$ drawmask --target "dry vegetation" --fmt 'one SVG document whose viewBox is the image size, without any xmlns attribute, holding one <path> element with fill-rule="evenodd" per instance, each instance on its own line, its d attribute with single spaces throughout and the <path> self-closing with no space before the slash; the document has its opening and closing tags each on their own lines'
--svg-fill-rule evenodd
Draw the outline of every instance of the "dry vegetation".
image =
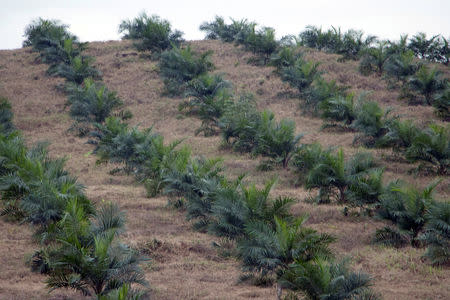
<svg viewBox="0 0 450 300">
<path fill-rule="evenodd" d="M 30 144 L 44 139 L 51 143 L 50 152 L 54 157 L 67 156 L 68 169 L 86 185 L 88 197 L 95 201 L 110 201 L 118 203 L 127 213 L 127 232 L 124 239 L 151 257 L 152 261 L 144 267 L 155 299 L 267 299 L 276 297 L 274 288 L 263 288 L 239 283 L 240 269 L 237 260 L 221 258 L 211 243 L 218 238 L 193 231 L 181 212 L 166 207 L 167 197 L 146 198 L 144 188 L 134 183 L 131 177 L 109 175 L 110 165 L 95 165 L 96 157 L 90 154 L 91 146 L 86 144 L 86 139 L 76 137 L 67 131 L 72 122 L 64 106 L 66 96 L 55 88 L 62 80 L 45 76 L 46 65 L 35 62 L 36 55 L 28 48 L 16 50 L 0 51 L 0 94 L 8 98 L 12 104 L 16 125 L 23 133 Z M 224 157 L 227 175 L 234 176 L 246 172 L 249 180 L 260 184 L 275 175 L 280 177 L 273 193 L 294 197 L 299 201 L 292 207 L 295 214 L 310 214 L 308 225 L 321 231 L 334 234 L 338 239 L 332 246 L 339 256 L 352 256 L 355 269 L 363 269 L 374 277 L 374 289 L 386 299 L 450 299 L 450 269 L 431 267 L 421 260 L 423 250 L 409 247 L 398 250 L 370 245 L 370 240 L 376 230 L 385 224 L 366 217 L 343 216 L 341 207 L 333 205 L 314 205 L 303 202 L 309 192 L 294 185 L 295 179 L 291 172 L 279 169 L 263 173 L 256 171 L 258 161 L 247 156 L 220 149 L 221 137 L 194 136 L 195 129 L 199 127 L 200 120 L 179 114 L 178 105 L 183 99 L 162 97 L 163 85 L 157 72 L 157 63 L 139 55 L 128 41 L 92 42 L 86 52 L 96 58 L 96 66 L 101 70 L 106 86 L 116 91 L 134 115 L 130 125 L 152 126 L 170 141 L 181 138 L 192 147 L 193 153 L 212 157 L 219 156 Z M 338 133 L 330 131 L 320 131 L 322 120 L 303 115 L 298 99 L 291 99 L 284 96 L 292 90 L 272 72 L 272 68 L 253 66 L 246 63 L 250 54 L 232 45 L 216 41 L 193 41 L 193 48 L 201 51 L 212 50 L 216 72 L 225 74 L 225 78 L 233 82 L 235 92 L 251 91 L 257 96 L 259 108 L 273 110 L 278 118 L 290 118 L 296 122 L 297 130 L 306 134 L 302 142 L 308 143 L 317 141 L 326 146 L 343 146 L 347 155 L 358 150 L 351 146 L 354 133 Z M 61 299 L 81 296 L 62 290 L 49 294 L 43 282 L 44 277 L 31 273 L 24 262 L 36 247 L 31 240 L 31 230 L 24 226 L 0 220 L 0 299 Z M 310 50 L 306 58 L 323 62 L 321 68 L 328 73 L 325 78 L 334 79 L 340 84 L 349 86 L 356 92 L 364 90 L 373 91 L 371 97 L 384 107 L 392 106 L 397 114 L 420 123 L 435 121 L 431 107 L 410 106 L 397 100 L 397 92 L 388 90 L 385 82 L 375 76 L 365 77 L 357 72 L 357 61 L 337 62 L 338 56 Z M 395 178 L 402 178 L 417 186 L 423 187 L 434 178 L 407 175 L 412 165 L 390 159 L 391 150 L 371 150 L 386 168 L 385 182 Z M 437 189 L 437 199 L 450 198 L 449 177 Z"/>
</svg>

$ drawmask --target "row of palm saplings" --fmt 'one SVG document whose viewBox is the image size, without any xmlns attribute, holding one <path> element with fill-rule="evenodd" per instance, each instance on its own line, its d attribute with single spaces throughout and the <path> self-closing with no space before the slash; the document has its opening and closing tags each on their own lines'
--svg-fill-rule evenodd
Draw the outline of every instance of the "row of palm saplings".
<svg viewBox="0 0 450 300">
<path fill-rule="evenodd" d="M 84 103 L 84 118 L 89 115 L 89 119 L 84 121 L 93 123 L 94 130 L 91 134 L 95 139 L 96 147 L 95 151 L 101 160 L 119 163 L 117 170 L 132 174 L 146 186 L 150 196 L 163 192 L 185 200 L 175 201 L 179 206 L 183 206 L 189 219 L 195 220 L 195 227 L 232 240 L 238 244 L 237 251 L 248 271 L 277 281 L 280 295 L 282 286 L 307 295 L 313 299 L 338 295 L 340 299 L 347 299 L 353 296 L 370 297 L 374 295 L 370 288 L 370 277 L 364 274 L 352 272 L 344 261 L 336 262 L 328 245 L 335 239 L 327 234 L 320 234 L 304 225 L 306 218 L 296 218 L 290 214 L 289 207 L 294 201 L 289 198 L 272 199 L 269 194 L 274 182 L 270 182 L 262 189 L 243 183 L 243 177 L 233 180 L 227 179 L 222 173 L 221 160 L 192 157 L 188 147 L 178 147 L 180 140 L 166 145 L 162 136 L 149 129 L 131 128 L 122 118 L 125 113 L 117 113 L 118 105 L 108 106 L 108 102 L 117 102 L 113 96 L 102 84 L 85 78 L 83 85 L 76 86 L 69 84 L 67 88 L 71 114 L 79 121 L 79 117 L 73 108 Z M 105 116 L 115 113 L 119 115 L 104 118 L 98 117 L 105 110 L 95 110 L 100 106 L 88 104 L 96 101 L 107 107 L 113 107 Z M 85 268 L 90 266 L 90 262 L 86 262 Z M 95 88 L 95 93 L 89 92 Z M 317 277 L 319 270 L 322 274 Z"/>
<path fill-rule="evenodd" d="M 236 96 L 231 92 L 230 83 L 217 74 L 212 75 L 207 72 L 213 69 L 213 64 L 206 59 L 211 53 L 196 53 L 188 47 L 182 49 L 174 47 L 159 54 L 159 70 L 166 86 L 177 86 L 178 90 L 175 95 L 183 95 L 189 98 L 179 107 L 197 116 L 203 121 L 198 131 L 209 135 L 221 132 L 225 142 L 235 150 L 270 157 L 270 165 L 264 164 L 263 169 L 279 163 L 285 167 L 291 162 L 303 176 L 302 180 L 308 188 L 319 188 L 318 202 L 329 202 L 334 196 L 338 202 L 363 207 L 375 207 L 378 215 L 393 222 L 398 228 L 390 227 L 377 232 L 376 240 L 386 244 L 404 245 L 409 243 L 416 246 L 429 245 L 426 254 L 434 264 L 448 264 L 448 226 L 440 229 L 432 224 L 449 224 L 448 203 L 434 200 L 431 194 L 438 182 L 433 182 L 425 189 L 419 190 L 399 181 L 383 186 L 382 179 L 383 169 L 378 167 L 373 157 L 366 153 L 358 153 L 346 161 L 342 150 L 323 149 L 319 144 L 297 146 L 301 136 L 294 136 L 295 123 L 287 120 L 276 122 L 273 113 L 266 111 L 260 113 L 249 95 Z M 420 130 L 409 121 L 402 121 L 397 118 L 388 119 L 376 102 L 361 99 L 354 103 L 354 96 L 345 92 L 333 82 L 328 82 L 321 78 L 316 64 L 304 60 L 290 48 L 286 48 L 287 55 L 280 55 L 273 58 L 274 64 L 278 66 L 277 72 L 285 74 L 284 78 L 299 90 L 313 112 L 320 112 L 324 118 L 339 121 L 363 132 L 365 146 L 388 145 L 406 153 L 408 159 L 420 159 L 435 166 L 435 171 L 442 175 L 446 174 L 448 169 L 448 129 L 434 125 L 428 129 Z M 130 26 L 140 20 L 142 16 L 126 23 Z M 190 75 L 183 77 L 176 74 Z"/>
<path fill-rule="evenodd" d="M 383 170 L 369 153 L 358 153 L 346 161 L 342 150 L 323 149 L 319 144 L 297 146 L 301 136 L 295 134 L 295 123 L 288 120 L 275 121 L 274 114 L 268 111 L 259 112 L 250 95 L 235 96 L 231 91 L 231 84 L 219 74 L 208 74 L 214 65 L 208 60 L 211 52 L 197 53 L 188 48 L 173 47 L 162 52 L 159 64 L 160 74 L 166 86 L 177 86 L 178 90 L 174 95 L 182 95 L 188 98 L 180 107 L 197 116 L 203 121 L 198 131 L 209 135 L 221 132 L 224 142 L 236 150 L 269 157 L 269 161 L 262 164 L 261 169 L 271 168 L 277 163 L 286 168 L 290 162 L 300 174 L 300 181 L 305 183 L 307 188 L 319 188 L 318 202 L 329 202 L 333 195 L 339 202 L 354 206 L 376 208 L 379 216 L 394 222 L 398 230 L 394 230 L 390 227 L 377 232 L 375 240 L 382 243 L 396 246 L 410 244 L 417 246 L 429 245 L 426 254 L 434 264 L 446 264 L 449 260 L 449 242 L 448 227 L 434 228 L 432 223 L 449 224 L 448 203 L 433 200 L 432 192 L 439 181 L 433 182 L 426 189 L 418 190 L 399 180 L 383 186 L 382 179 Z M 396 117 L 390 118 L 376 102 L 367 100 L 364 93 L 355 100 L 355 96 L 336 84 L 323 79 L 316 63 L 304 60 L 302 53 L 291 47 L 284 47 L 269 60 L 276 68 L 275 72 L 297 89 L 310 112 L 334 123 L 340 122 L 343 127 L 356 130 L 362 133 L 355 137 L 355 143 L 359 142 L 368 147 L 392 147 L 396 153 L 402 153 L 409 162 L 422 162 L 418 169 L 424 168 L 435 174 L 448 175 L 450 153 L 449 128 L 433 124 L 422 130 L 408 120 L 404 121 Z M 265 29 L 255 33 L 253 24 L 250 31 L 247 22 L 243 21 L 206 32 L 217 35 L 206 38 L 217 38 L 242 45 L 258 54 L 254 49 L 263 47 L 269 38 L 265 38 Z M 129 28 L 121 27 L 125 31 L 135 27 L 131 25 L 138 22 L 142 16 L 127 22 Z M 434 232 L 434 237 L 425 242 L 428 231 Z M 421 237 L 422 243 L 417 242 L 418 232 L 426 232 Z M 384 211 L 398 208 L 388 216 Z M 147 22 L 154 26 L 157 18 Z M 391 237 L 381 233 L 392 232 Z M 415 213 L 414 217 L 403 217 Z M 137 42 L 141 37 L 134 37 Z M 183 77 L 176 74 L 190 75 Z M 416 227 L 415 222 L 422 224 Z M 403 216 L 395 218 L 391 215 Z"/>
</svg>

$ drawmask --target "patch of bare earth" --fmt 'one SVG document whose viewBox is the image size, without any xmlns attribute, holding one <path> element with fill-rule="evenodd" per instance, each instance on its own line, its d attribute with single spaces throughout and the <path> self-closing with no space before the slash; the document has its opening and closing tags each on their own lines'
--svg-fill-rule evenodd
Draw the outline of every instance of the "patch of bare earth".
<svg viewBox="0 0 450 300">
<path fill-rule="evenodd" d="M 182 213 L 167 207 L 167 197 L 146 198 L 145 189 L 134 183 L 133 178 L 119 175 L 113 176 L 108 173 L 115 166 L 95 164 L 96 158 L 90 154 L 92 146 L 67 131 L 72 122 L 63 106 L 67 98 L 54 87 L 63 81 L 45 75 L 47 66 L 36 62 L 36 56 L 29 48 L 10 51 L 0 51 L 0 95 L 7 97 L 12 103 L 16 124 L 30 143 L 42 140 L 49 140 L 51 155 L 57 157 L 66 156 L 68 169 L 86 185 L 87 195 L 95 201 L 111 201 L 119 204 L 127 213 L 127 232 L 124 237 L 127 242 L 148 254 L 153 260 L 144 266 L 154 299 L 275 299 L 275 288 L 264 288 L 238 283 L 240 272 L 239 261 L 222 258 L 211 244 L 218 238 L 193 231 Z M 375 230 L 386 224 L 366 217 L 344 217 L 342 207 L 331 205 L 313 205 L 303 201 L 311 192 L 294 185 L 296 179 L 292 171 L 276 170 L 262 173 L 255 170 L 260 160 L 219 148 L 220 137 L 195 136 L 195 130 L 201 125 L 199 120 L 181 115 L 177 108 L 182 99 L 161 96 L 163 85 L 157 72 L 157 63 L 141 56 L 128 41 L 91 42 L 87 53 L 95 57 L 97 67 L 102 71 L 105 84 L 123 99 L 127 108 L 133 112 L 132 125 L 147 127 L 152 126 L 168 140 L 181 139 L 192 148 L 194 154 L 200 154 L 210 157 L 220 156 L 225 159 L 226 173 L 232 177 L 246 172 L 248 180 L 259 184 L 276 175 L 280 178 L 273 194 L 295 197 L 299 202 L 292 207 L 295 214 L 309 214 L 309 224 L 316 229 L 334 234 L 338 239 L 333 246 L 339 256 L 351 256 L 355 269 L 361 269 L 374 276 L 374 289 L 382 293 L 385 299 L 450 299 L 450 269 L 430 267 L 421 260 L 423 249 L 406 248 L 398 250 L 374 246 L 370 242 Z M 193 48 L 200 51 L 213 50 L 213 61 L 216 66 L 215 72 L 222 73 L 232 82 L 236 93 L 250 91 L 256 94 L 259 108 L 273 110 L 278 118 L 290 118 L 296 122 L 298 132 L 306 133 L 303 142 L 308 143 L 316 141 L 327 146 L 342 146 L 347 156 L 359 150 L 351 145 L 355 134 L 321 131 L 322 120 L 303 114 L 300 108 L 300 100 L 281 96 L 293 91 L 274 74 L 271 68 L 248 65 L 246 60 L 252 56 L 238 47 L 216 41 L 192 41 Z M 79 295 L 63 290 L 48 293 L 44 283 L 45 277 L 31 273 L 25 265 L 25 258 L 39 247 L 31 241 L 31 230 L 26 226 L 6 222 L 2 220 L 0 224 L 0 299 L 47 299 L 79 298 Z M 306 58 L 320 61 L 328 79 L 335 79 L 339 84 L 351 86 L 353 91 L 372 90 L 371 97 L 384 107 L 391 106 L 405 118 L 411 118 L 424 124 L 435 119 L 430 108 L 419 106 L 411 107 L 397 99 L 397 92 L 388 90 L 385 82 L 376 76 L 364 77 L 357 72 L 357 63 L 350 61 L 343 63 L 337 61 L 338 56 L 310 50 Z M 402 178 L 415 185 L 422 187 L 435 178 L 411 176 L 407 173 L 413 166 L 400 161 L 389 159 L 393 154 L 387 150 L 370 150 L 386 168 L 386 182 L 395 178 Z M 437 198 L 448 200 L 450 193 L 448 176 L 438 189 Z"/>
</svg>

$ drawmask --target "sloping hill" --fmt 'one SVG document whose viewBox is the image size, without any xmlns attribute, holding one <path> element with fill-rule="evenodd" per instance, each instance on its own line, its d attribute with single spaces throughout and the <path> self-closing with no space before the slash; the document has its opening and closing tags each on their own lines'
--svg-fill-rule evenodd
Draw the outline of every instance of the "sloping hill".
<svg viewBox="0 0 450 300">
<path fill-rule="evenodd" d="M 77 137 L 66 130 L 73 124 L 65 108 L 66 96 L 55 87 L 63 80 L 45 76 L 47 66 L 36 61 L 36 55 L 27 48 L 0 52 L 0 93 L 12 102 L 16 126 L 22 131 L 30 144 L 42 140 L 50 141 L 50 154 L 56 157 L 67 156 L 69 170 L 87 186 L 87 195 L 95 201 L 113 201 L 126 211 L 128 219 L 125 240 L 154 259 L 146 268 L 146 275 L 156 299 L 267 299 L 274 298 L 275 290 L 238 283 L 240 274 L 239 262 L 221 257 L 210 244 L 218 238 L 193 231 L 183 214 L 167 207 L 167 197 L 147 198 L 143 187 L 135 184 L 131 177 L 108 174 L 113 167 L 106 165 L 96 165 L 96 157 L 91 154 L 92 146 L 86 144 L 87 139 Z M 385 224 L 366 217 L 343 216 L 341 207 L 333 205 L 315 205 L 304 202 L 309 192 L 296 185 L 293 173 L 279 169 L 262 173 L 256 170 L 259 160 L 220 148 L 221 137 L 203 137 L 194 133 L 201 123 L 198 119 L 180 114 L 178 107 L 183 99 L 161 96 L 163 85 L 157 71 L 157 63 L 139 55 L 128 41 L 114 41 L 103 43 L 90 43 L 86 53 L 96 58 L 96 66 L 103 72 L 103 81 L 111 90 L 115 90 L 134 115 L 130 125 L 152 126 L 168 140 L 182 139 L 191 146 L 194 154 L 201 154 L 209 157 L 220 156 L 224 158 L 227 173 L 231 176 L 248 173 L 248 179 L 259 184 L 276 175 L 279 180 L 274 192 L 278 195 L 288 195 L 300 201 L 292 207 L 296 214 L 308 213 L 310 217 L 308 224 L 316 229 L 333 234 L 339 239 L 333 246 L 339 255 L 350 255 L 356 269 L 363 269 L 374 277 L 375 289 L 387 299 L 444 299 L 450 297 L 450 269 L 430 267 L 421 261 L 423 250 L 409 247 L 398 250 L 373 246 L 369 243 L 376 229 Z M 322 120 L 302 114 L 299 100 L 286 97 L 292 90 L 275 75 L 272 68 L 247 65 L 250 54 L 239 48 L 217 41 L 192 41 L 191 46 L 198 51 L 212 50 L 216 72 L 225 74 L 225 78 L 233 82 L 235 93 L 250 91 L 256 95 L 259 108 L 272 110 L 278 118 L 288 118 L 296 121 L 297 131 L 305 133 L 303 141 L 308 143 L 317 141 L 326 146 L 343 146 L 347 155 L 357 152 L 352 143 L 355 133 L 321 130 Z M 31 233 L 27 227 L 0 220 L 0 255 L 1 259 L 0 294 L 8 299 L 80 297 L 68 292 L 56 291 L 49 295 L 43 282 L 44 277 L 31 273 L 24 263 L 25 258 L 37 247 L 31 242 Z M 391 106 L 403 117 L 424 124 L 434 119 L 431 107 L 409 106 L 397 100 L 398 92 L 388 90 L 386 83 L 377 77 L 364 77 L 357 72 L 357 62 L 337 62 L 338 56 L 309 50 L 306 58 L 322 62 L 321 68 L 327 72 L 326 78 L 332 78 L 341 84 L 350 86 L 352 91 L 373 90 L 371 97 L 384 107 Z M 389 159 L 392 150 L 370 149 L 386 168 L 385 181 L 400 177 L 421 188 L 434 178 L 407 175 L 412 165 Z M 448 199 L 450 195 L 448 176 L 437 190 L 437 198 Z"/>
</svg>

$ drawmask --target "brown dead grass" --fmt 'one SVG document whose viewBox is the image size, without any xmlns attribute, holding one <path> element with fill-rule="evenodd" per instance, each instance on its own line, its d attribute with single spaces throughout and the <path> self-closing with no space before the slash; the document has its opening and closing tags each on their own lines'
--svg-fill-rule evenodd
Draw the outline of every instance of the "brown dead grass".
<svg viewBox="0 0 450 300">
<path fill-rule="evenodd" d="M 211 245 L 215 237 L 193 231 L 181 212 L 166 208 L 166 197 L 146 198 L 144 189 L 134 183 L 132 178 L 124 176 L 112 176 L 107 173 L 112 167 L 108 165 L 97 166 L 95 156 L 88 154 L 92 147 L 85 144 L 86 140 L 75 137 L 66 131 L 72 123 L 64 108 L 65 96 L 54 87 L 62 81 L 45 75 L 46 66 L 35 62 L 35 55 L 28 48 L 10 51 L 0 51 L 0 95 L 6 96 L 12 103 L 17 127 L 22 130 L 29 144 L 43 139 L 51 142 L 50 151 L 54 157 L 66 156 L 68 169 L 87 186 L 87 195 L 95 201 L 110 201 L 118 203 L 128 215 L 126 242 L 146 252 L 153 260 L 144 267 L 155 299 L 270 299 L 275 297 L 274 288 L 263 288 L 237 283 L 240 274 L 239 261 L 220 257 Z M 383 294 L 386 299 L 448 299 L 450 295 L 450 269 L 433 268 L 421 261 L 422 249 L 409 248 L 398 250 L 372 246 L 370 240 L 376 228 L 383 227 L 384 223 L 363 217 L 344 217 L 339 206 L 329 205 L 319 206 L 302 202 L 310 193 L 294 185 L 295 179 L 290 171 L 278 170 L 262 173 L 256 170 L 259 161 L 246 155 L 240 155 L 220 148 L 220 137 L 195 136 L 194 131 L 201 124 L 197 119 L 179 115 L 178 105 L 183 99 L 160 96 L 163 86 L 157 72 L 157 64 L 139 55 L 128 41 L 92 42 L 87 52 L 96 58 L 96 64 L 103 73 L 103 80 L 110 89 L 116 91 L 134 115 L 131 125 L 152 126 L 169 140 L 184 138 L 195 154 L 224 157 L 228 176 L 236 176 L 245 172 L 249 181 L 259 184 L 276 175 L 280 178 L 273 194 L 294 197 L 300 201 L 292 207 L 295 214 L 310 214 L 309 224 L 316 229 L 336 235 L 338 241 L 332 246 L 339 255 L 352 257 L 355 268 L 364 270 L 374 276 L 374 288 Z M 193 48 L 200 51 L 213 50 L 213 58 L 217 73 L 223 73 L 227 79 L 233 82 L 236 93 L 251 91 L 256 94 L 259 108 L 273 110 L 278 118 L 290 118 L 296 122 L 298 131 L 306 134 L 302 141 L 308 143 L 316 141 L 327 146 L 342 146 L 347 156 L 359 150 L 351 146 L 355 134 L 320 131 L 322 120 L 302 115 L 298 99 L 286 99 L 279 96 L 292 90 L 267 68 L 253 66 L 245 63 L 251 55 L 239 48 L 216 41 L 193 41 Z M 38 246 L 31 241 L 31 230 L 26 226 L 0 221 L 0 299 L 60 299 L 80 296 L 63 290 L 48 294 L 43 282 L 45 278 L 30 272 L 23 262 Z M 341 84 L 351 86 L 353 91 L 372 90 L 371 97 L 385 107 L 391 106 L 405 118 L 412 118 L 423 124 L 435 119 L 430 108 L 423 107 L 411 107 L 397 100 L 397 92 L 388 90 L 385 82 L 376 77 L 364 77 L 357 72 L 357 62 L 337 63 L 338 56 L 310 50 L 306 58 L 320 61 L 328 79 L 335 79 Z M 412 165 L 384 159 L 392 154 L 387 150 L 368 150 L 375 154 L 386 168 L 386 181 L 400 177 L 418 186 L 424 187 L 433 177 L 416 177 L 406 174 Z M 450 192 L 448 178 L 438 188 L 438 199 L 448 199 Z"/>
</svg>

